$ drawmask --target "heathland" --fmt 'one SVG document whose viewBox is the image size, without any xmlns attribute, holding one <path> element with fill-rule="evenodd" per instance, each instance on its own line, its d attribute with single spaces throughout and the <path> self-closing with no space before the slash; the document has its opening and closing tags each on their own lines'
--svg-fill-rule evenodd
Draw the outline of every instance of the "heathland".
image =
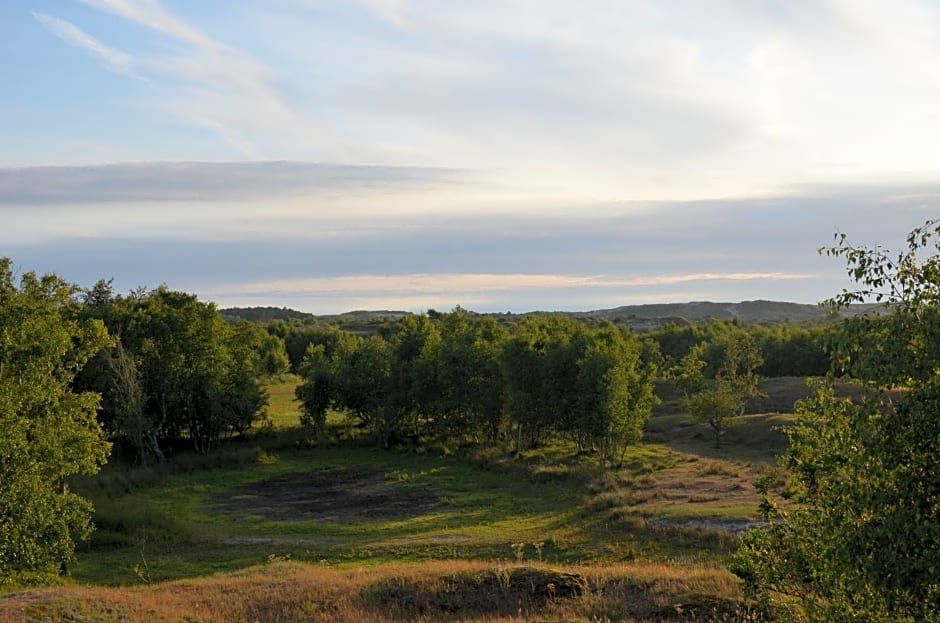
<svg viewBox="0 0 940 623">
<path fill-rule="evenodd" d="M 225 310 L 165 287 L 119 295 L 105 281 L 83 290 L 50 275 L 24 274 L 16 285 L 8 260 L 0 260 L 0 523 L 0 619 L 15 621 L 235 621 L 542 620 L 591 621 L 936 620 L 940 613 L 940 584 L 936 581 L 937 513 L 933 459 L 937 451 L 937 299 L 940 252 L 918 260 L 940 229 L 932 223 L 913 231 L 896 263 L 880 249 L 853 248 L 843 241 L 828 253 L 845 257 L 861 287 L 830 302 L 842 314 L 816 318 L 787 303 L 693 304 L 688 309 L 723 309 L 732 319 L 652 319 L 628 309 L 582 314 L 479 315 L 462 309 L 414 315 L 382 311 L 321 319 L 283 310 Z M 868 296 L 887 303 L 881 307 L 849 307 Z"/>
</svg>

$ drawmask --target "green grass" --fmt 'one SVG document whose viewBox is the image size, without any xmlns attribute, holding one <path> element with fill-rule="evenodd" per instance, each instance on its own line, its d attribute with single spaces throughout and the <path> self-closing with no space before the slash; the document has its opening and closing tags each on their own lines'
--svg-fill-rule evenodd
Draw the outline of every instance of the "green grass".
<svg viewBox="0 0 940 623">
<path fill-rule="evenodd" d="M 299 559 L 374 563 L 396 559 L 461 558 L 495 559 L 512 557 L 510 543 L 521 541 L 542 542 L 566 532 L 570 516 L 580 501 L 580 493 L 570 484 L 558 483 L 549 486 L 478 467 L 457 456 L 421 456 L 410 452 L 386 451 L 348 445 L 344 447 L 282 451 L 252 465 L 167 475 L 156 484 L 114 497 L 97 496 L 96 504 L 113 514 L 131 515 L 123 536 L 99 531 L 72 571 L 76 580 L 98 583 L 129 583 L 136 580 L 130 569 L 145 557 L 155 579 L 185 577 L 258 563 L 271 554 L 289 555 Z M 380 472 L 392 486 L 424 489 L 434 494 L 440 502 L 432 512 L 410 519 L 378 519 L 353 522 L 275 521 L 251 514 L 222 514 L 217 506 L 233 488 L 285 474 L 340 468 Z M 112 519 L 107 525 L 120 530 Z M 143 516 L 133 509 L 147 509 Z M 125 547 L 113 547 L 124 540 Z"/>
<path fill-rule="evenodd" d="M 764 621 L 742 598 L 738 582 L 724 568 L 738 541 L 733 531 L 755 520 L 759 499 L 750 482 L 768 469 L 786 445 L 785 428 L 794 416 L 779 408 L 808 393 L 802 379 L 774 379 L 761 385 L 768 398 L 731 428 L 717 450 L 708 428 L 691 421 L 669 381 L 656 387 L 663 400 L 648 425 L 644 442 L 628 449 L 620 469 L 601 469 L 595 455 L 577 455 L 571 442 L 559 439 L 515 457 L 505 448 L 452 449 L 433 446 L 378 450 L 340 414 L 329 414 L 329 434 L 316 441 L 298 426 L 298 406 L 293 397 L 296 376 L 268 383 L 270 426 L 232 441 L 209 457 L 178 453 L 168 464 L 148 470 L 110 464 L 97 476 L 76 481 L 73 486 L 95 503 L 98 529 L 70 570 L 73 582 L 100 587 L 67 588 L 0 601 L 0 619 L 5 608 L 30 620 L 219 620 L 299 620 L 378 620 L 447 618 L 454 607 L 466 610 L 466 620 L 516 620 L 524 613 L 553 620 L 689 620 Z M 392 493 L 392 500 L 436 498 L 436 503 L 415 514 L 368 513 L 343 517 L 270 514 L 315 498 L 318 490 L 331 491 L 325 503 L 343 506 L 329 479 L 350 477 L 349 490 Z M 567 603 L 512 591 L 512 575 L 521 564 L 525 578 L 571 572 L 590 587 L 590 594 Z M 506 595 L 493 595 L 493 580 Z M 268 504 L 275 488 L 282 497 Z"/>
<path fill-rule="evenodd" d="M 300 381 L 300 377 L 292 374 L 288 374 L 268 379 L 262 386 L 268 397 L 268 404 L 266 410 L 268 426 L 280 431 L 297 428 L 300 424 L 301 406 L 295 395 L 295 390 Z M 346 414 L 330 410 L 327 414 L 327 424 L 337 427 L 341 427 L 346 424 Z"/>
<path fill-rule="evenodd" d="M 77 581 L 99 584 L 133 584 L 140 581 L 133 567 L 146 564 L 148 577 L 153 581 L 206 575 L 262 562 L 272 555 L 333 564 L 377 564 L 400 560 L 464 559 L 489 560 L 541 559 L 553 563 L 608 563 L 632 560 L 653 562 L 672 561 L 719 564 L 734 547 L 733 537 L 703 535 L 676 522 L 658 523 L 662 519 L 697 517 L 752 518 L 757 506 L 756 496 L 702 497 L 703 484 L 739 482 L 751 474 L 713 461 L 708 463 L 662 444 L 643 444 L 629 450 L 623 470 L 612 472 L 600 470 L 590 459 L 580 459 L 560 468 L 535 451 L 521 461 L 505 455 L 419 455 L 409 451 L 379 450 L 350 443 L 339 447 L 284 450 L 261 455 L 253 464 L 166 475 L 153 484 L 123 494 L 94 496 L 97 507 L 113 517 L 83 550 L 71 573 Z M 431 492 L 439 502 L 430 512 L 411 518 L 377 518 L 348 521 L 273 520 L 254 513 L 223 513 L 219 507 L 242 486 L 279 476 L 327 469 L 353 469 L 379 473 L 386 485 Z M 118 525 L 113 516 L 126 518 L 126 526 Z"/>
<path fill-rule="evenodd" d="M 268 396 L 267 417 L 274 429 L 282 429 L 299 426 L 300 405 L 295 396 L 294 392 L 300 380 L 298 376 L 289 374 L 270 379 L 263 387 Z"/>
<path fill-rule="evenodd" d="M 179 456 L 160 470 L 136 470 L 110 465 L 98 476 L 75 485 L 96 504 L 99 529 L 79 553 L 71 574 L 78 582 L 113 585 L 196 577 L 263 563 L 273 556 L 333 565 L 373 565 L 399 561 L 452 560 L 511 561 L 540 559 L 555 564 L 611 564 L 625 561 L 722 566 L 737 544 L 733 534 L 709 529 L 724 522 L 743 522 L 755 519 L 759 500 L 750 482 L 768 469 L 787 441 L 777 427 L 786 426 L 793 416 L 774 413 L 747 415 L 727 434 L 723 448 L 715 450 L 709 429 L 692 423 L 665 382 L 658 386 L 667 398 L 649 423 L 645 442 L 628 449 L 622 469 L 604 471 L 592 455 L 577 456 L 571 443 L 558 439 L 517 459 L 501 449 L 469 449 L 454 453 L 438 448 L 380 450 L 349 433 L 341 415 L 330 415 L 331 434 L 316 448 L 297 426 L 296 377 L 286 377 L 268 385 L 272 429 L 232 443 L 210 458 Z M 438 504 L 415 517 L 369 516 L 343 519 L 273 518 L 249 509 L 224 510 L 222 506 L 253 498 L 245 487 L 277 477 L 340 469 L 373 473 L 380 485 L 434 495 Z M 786 380 L 763 391 L 785 401 L 799 390 L 796 380 Z"/>
</svg>

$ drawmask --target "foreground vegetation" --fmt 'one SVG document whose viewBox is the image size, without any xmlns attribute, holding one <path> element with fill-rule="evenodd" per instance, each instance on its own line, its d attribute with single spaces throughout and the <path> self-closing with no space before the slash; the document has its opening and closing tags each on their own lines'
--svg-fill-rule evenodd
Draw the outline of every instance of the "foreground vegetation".
<svg viewBox="0 0 940 623">
<path fill-rule="evenodd" d="M 25 596 L 0 599 L 0 617 L 9 622 L 99 621 L 103 623 L 183 622 L 224 623 L 235 621 L 295 622 L 299 621 L 354 622 L 465 620 L 469 621 L 680 621 L 750 622 L 760 620 L 761 611 L 744 605 L 736 580 L 726 571 L 710 569 L 682 569 L 661 565 L 627 564 L 607 566 L 569 567 L 562 571 L 539 563 L 523 565 L 468 562 L 395 563 L 379 566 L 338 568 L 323 564 L 304 564 L 272 560 L 270 564 L 194 581 L 180 581 L 130 589 L 88 588 L 58 588 Z"/>
<path fill-rule="evenodd" d="M 134 589 L 63 588 L 0 599 L 0 619 L 45 620 L 195 620 L 432 620 L 461 617 L 467 620 L 677 620 L 753 621 L 765 619 L 766 609 L 744 599 L 737 580 L 724 569 L 737 544 L 735 532 L 755 521 L 759 499 L 749 482 L 767 470 L 786 438 L 772 427 L 787 422 L 788 415 L 747 414 L 722 449 L 714 449 L 709 433 L 675 408 L 681 404 L 671 382 L 663 382 L 657 390 L 665 399 L 647 428 L 648 441 L 630 449 L 620 470 L 602 469 L 592 457 L 571 453 L 573 442 L 559 442 L 528 450 L 522 456 L 476 448 L 449 450 L 382 449 L 338 415 L 330 415 L 327 439 L 313 448 L 298 426 L 279 426 L 210 455 L 179 455 L 162 467 L 132 468 L 109 465 L 101 474 L 76 484 L 95 504 L 97 530 L 70 570 L 75 581 L 89 585 L 118 585 Z M 807 391 L 802 378 L 764 384 L 769 401 L 790 402 Z M 298 404 L 272 399 L 278 409 L 271 422 L 298 421 Z M 273 384 L 272 395 L 287 396 L 295 379 Z M 563 594 L 558 576 L 577 588 Z"/>
</svg>

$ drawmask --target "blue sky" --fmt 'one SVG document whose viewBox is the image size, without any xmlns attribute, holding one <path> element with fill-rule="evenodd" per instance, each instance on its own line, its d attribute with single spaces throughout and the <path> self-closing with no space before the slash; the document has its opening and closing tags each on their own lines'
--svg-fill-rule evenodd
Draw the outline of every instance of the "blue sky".
<svg viewBox="0 0 940 623">
<path fill-rule="evenodd" d="M 164 283 L 225 305 L 285 305 L 321 314 L 360 308 L 446 309 L 458 304 L 477 310 L 586 309 L 662 301 L 770 299 L 816 302 L 849 285 L 839 262 L 815 254 L 839 230 L 858 243 L 899 245 L 906 231 L 937 214 L 937 146 L 940 140 L 940 8 L 923 0 L 688 1 L 610 0 L 265 0 L 10 0 L 0 4 L 0 215 L 0 255 L 11 256 L 19 270 L 53 271 L 84 285 L 111 276 L 120 290 Z"/>
</svg>

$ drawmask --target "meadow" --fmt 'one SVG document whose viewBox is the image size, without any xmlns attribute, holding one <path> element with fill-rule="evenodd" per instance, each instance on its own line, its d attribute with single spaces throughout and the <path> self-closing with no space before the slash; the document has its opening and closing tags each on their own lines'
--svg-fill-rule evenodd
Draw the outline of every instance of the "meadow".
<svg viewBox="0 0 940 623">
<path fill-rule="evenodd" d="M 603 469 L 591 454 L 575 455 L 566 441 L 557 440 L 516 457 L 503 450 L 425 446 L 380 449 L 338 413 L 328 415 L 328 435 L 315 441 L 299 426 L 294 377 L 287 376 L 268 384 L 268 417 L 263 426 L 210 457 L 181 454 L 159 468 L 145 469 L 111 463 L 99 474 L 74 485 L 96 505 L 94 536 L 79 549 L 66 586 L 11 594 L 0 599 L 0 619 L 40 621 L 165 621 L 436 620 L 691 620 L 746 621 L 770 619 L 773 612 L 745 601 L 736 578 L 724 569 L 740 532 L 757 523 L 759 498 L 751 482 L 774 466 L 775 457 L 784 449 L 793 401 L 808 392 L 802 378 L 768 379 L 761 385 L 766 397 L 728 431 L 721 448 L 715 448 L 708 430 L 691 422 L 669 381 L 656 384 L 661 400 L 645 430 L 644 441 L 630 448 L 620 469 Z"/>
</svg>

